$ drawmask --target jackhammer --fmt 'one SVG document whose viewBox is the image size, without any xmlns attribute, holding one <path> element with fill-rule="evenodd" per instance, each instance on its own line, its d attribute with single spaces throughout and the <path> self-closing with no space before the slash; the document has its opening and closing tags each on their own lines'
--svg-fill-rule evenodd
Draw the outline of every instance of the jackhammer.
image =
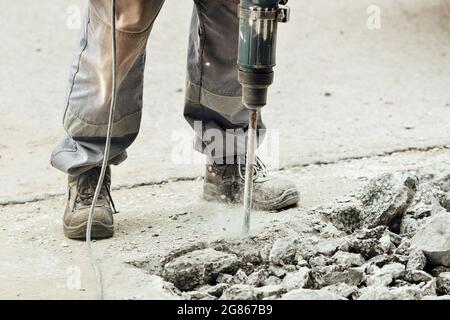
<svg viewBox="0 0 450 320">
<path fill-rule="evenodd" d="M 250 218 L 252 206 L 252 199 L 254 168 L 257 144 L 257 126 L 259 114 L 259 110 L 267 104 L 267 95 L 269 86 L 273 83 L 274 75 L 273 69 L 276 64 L 276 47 L 278 23 L 285 23 L 289 21 L 290 15 L 290 9 L 286 6 L 287 0 L 241 0 L 239 11 L 240 27 L 238 62 L 239 66 L 239 81 L 242 86 L 242 101 L 245 107 L 249 109 L 249 119 L 244 192 L 244 219 L 243 234 L 248 235 L 250 227 Z"/>
</svg>

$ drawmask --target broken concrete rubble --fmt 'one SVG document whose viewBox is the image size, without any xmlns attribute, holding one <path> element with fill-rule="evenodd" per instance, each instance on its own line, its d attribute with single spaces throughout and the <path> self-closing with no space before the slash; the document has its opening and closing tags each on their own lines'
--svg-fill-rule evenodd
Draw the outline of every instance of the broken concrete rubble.
<svg viewBox="0 0 450 320">
<path fill-rule="evenodd" d="M 223 294 L 220 299 L 223 300 L 255 300 L 257 297 L 257 295 L 253 287 L 252 287 L 248 285 L 237 284 L 232 286 L 225 290 Z"/>
<path fill-rule="evenodd" d="M 290 237 L 284 238 L 279 239 L 274 243 L 272 248 L 270 252 L 269 259 L 272 264 L 278 265 L 295 264 L 297 263 L 296 258 L 298 241 L 298 237 Z"/>
<path fill-rule="evenodd" d="M 418 189 L 410 206 L 407 211 L 407 214 L 412 216 L 417 219 L 421 219 L 433 215 L 441 207 L 440 203 L 444 196 L 445 192 L 444 188 L 444 184 L 438 180 L 434 181 L 433 180 L 420 183 Z"/>
<path fill-rule="evenodd" d="M 195 291 L 190 291 L 192 292 L 187 292 L 182 294 L 183 297 L 187 300 L 215 300 L 218 298 L 205 292 Z"/>
<path fill-rule="evenodd" d="M 435 296 L 431 295 L 429 296 L 425 296 L 421 299 L 424 300 L 446 300 L 444 301 L 450 300 L 450 295 L 439 296 Z"/>
<path fill-rule="evenodd" d="M 239 269 L 234 275 L 232 279 L 232 283 L 237 284 L 243 284 L 247 282 L 248 277 L 246 273 L 241 269 Z"/>
<path fill-rule="evenodd" d="M 313 286 L 312 276 L 311 271 L 309 268 L 304 267 L 302 268 L 301 268 L 297 271 L 286 275 L 281 284 L 284 288 L 288 291 L 301 288 L 309 288 Z"/>
<path fill-rule="evenodd" d="M 281 267 L 277 266 L 270 266 L 269 269 L 270 274 L 278 278 L 282 278 L 286 275 L 288 271 L 287 272 L 286 268 Z"/>
<path fill-rule="evenodd" d="M 420 225 L 419 224 L 418 220 L 415 219 L 410 216 L 404 216 L 401 221 L 400 223 L 399 230 L 401 234 L 413 234 L 418 230 Z"/>
<path fill-rule="evenodd" d="M 266 281 L 269 276 L 269 272 L 264 268 L 259 269 L 261 270 L 256 271 L 249 275 L 247 279 L 246 284 L 250 285 L 254 287 L 259 287 L 263 286 L 265 281 Z"/>
<path fill-rule="evenodd" d="M 220 283 L 214 286 L 210 286 L 208 285 L 200 288 L 199 291 L 215 297 L 217 298 L 221 297 L 224 291 L 230 287 L 230 285 L 222 283 Z"/>
<path fill-rule="evenodd" d="M 436 198 L 438 199 L 441 206 L 443 207 L 448 211 L 450 211 L 450 174 L 445 174 L 445 175 L 438 178 L 436 180 L 434 184 L 441 190 L 441 192 L 437 194 Z"/>
<path fill-rule="evenodd" d="M 440 201 L 440 205 L 448 211 L 450 211 L 450 191 L 449 191 L 444 194 Z"/>
<path fill-rule="evenodd" d="M 277 285 L 281 283 L 282 281 L 281 279 L 277 277 L 272 275 L 273 276 L 270 276 L 264 281 L 263 286 L 268 286 Z"/>
<path fill-rule="evenodd" d="M 380 243 L 377 239 L 365 239 L 347 238 L 345 244 L 341 245 L 340 250 L 355 253 L 361 254 L 364 258 L 364 259 L 368 260 L 376 256 L 381 255 L 387 253 L 387 250 Z"/>
<path fill-rule="evenodd" d="M 381 247 L 384 251 L 388 253 L 392 252 L 395 248 L 395 247 L 392 242 L 390 237 L 388 235 L 384 235 L 386 236 L 382 236 L 379 240 L 379 243 Z"/>
<path fill-rule="evenodd" d="M 382 286 L 372 286 L 362 290 L 361 294 L 358 300 L 420 300 L 423 295 L 419 288 L 414 287 L 410 287 L 390 288 Z"/>
<path fill-rule="evenodd" d="M 388 237 L 394 248 L 396 248 L 401 245 L 404 241 L 404 238 L 401 236 L 397 234 L 390 231 L 391 230 L 386 229 L 384 232 L 382 237 Z M 381 241 L 381 238 L 380 239 Z"/>
<path fill-rule="evenodd" d="M 442 183 L 439 179 L 435 181 L 426 181 L 420 184 L 412 203 L 405 214 L 400 224 L 400 233 L 407 235 L 414 235 L 427 220 L 428 218 L 433 216 L 443 210 L 447 204 L 446 203 L 446 194 L 443 188 L 446 188 L 445 183 Z"/>
<path fill-rule="evenodd" d="M 450 272 L 444 272 L 439 275 L 437 279 L 437 292 L 442 295 L 446 295 L 450 294 Z"/>
<path fill-rule="evenodd" d="M 398 246 L 394 252 L 395 254 L 402 255 L 409 255 L 411 251 L 411 244 L 409 240 L 404 238 L 400 244 Z"/>
<path fill-rule="evenodd" d="M 415 250 L 414 252 L 409 255 L 409 259 L 407 265 L 407 270 L 423 270 L 427 264 L 427 260 L 425 254 L 420 250 Z"/>
<path fill-rule="evenodd" d="M 329 286 L 323 288 L 323 291 L 326 291 L 348 299 L 358 295 L 359 290 L 357 286 L 353 286 L 343 283 L 339 283 L 341 284 L 337 284 Z"/>
<path fill-rule="evenodd" d="M 415 299 L 431 299 L 438 294 L 448 295 L 448 274 L 450 268 L 445 266 L 448 261 L 448 229 L 450 213 L 443 211 L 436 213 L 429 203 L 435 204 L 439 191 L 428 189 L 438 184 L 430 178 L 426 180 L 429 186 L 416 192 L 418 181 L 413 174 L 401 173 L 384 175 L 370 181 L 358 200 L 342 201 L 333 209 L 312 209 L 310 228 L 299 228 L 293 223 L 276 225 L 257 235 L 245 239 L 222 240 L 209 244 L 192 245 L 190 249 L 180 250 L 163 259 L 161 268 L 163 277 L 184 292 L 179 294 L 187 299 L 307 299 Z M 414 220 L 419 227 L 419 231 L 406 234 L 401 232 L 400 218 Z M 343 212 L 352 212 L 351 220 L 343 216 Z M 351 221 L 352 225 L 344 226 L 343 221 Z M 386 194 L 376 194 L 386 187 Z"/>
<path fill-rule="evenodd" d="M 309 260 L 309 266 L 313 268 L 316 267 L 320 267 L 322 266 L 329 265 L 332 260 L 330 258 L 323 255 L 319 255 L 319 256 L 314 257 Z"/>
<path fill-rule="evenodd" d="M 432 278 L 434 279 L 428 282 L 423 282 L 415 285 L 415 287 L 419 288 L 422 294 L 425 295 L 437 295 L 437 282 L 435 278 Z"/>
<path fill-rule="evenodd" d="M 429 274 L 423 271 L 419 270 L 407 270 L 403 275 L 403 279 L 408 282 L 413 283 L 428 282 L 433 280 L 433 277 Z"/>
<path fill-rule="evenodd" d="M 304 258 L 307 262 L 308 261 L 312 258 L 317 255 L 317 245 L 320 239 L 321 238 L 314 236 L 310 235 L 308 236 L 299 238 L 297 248 L 297 262 Z"/>
<path fill-rule="evenodd" d="M 441 273 L 448 272 L 450 272 L 450 267 L 438 266 L 439 267 L 434 267 L 430 272 L 434 277 L 438 277 Z"/>
<path fill-rule="evenodd" d="M 344 298 L 334 293 L 323 290 L 300 289 L 296 289 L 296 290 L 291 291 L 284 295 L 281 299 L 284 300 L 347 300 Z"/>
<path fill-rule="evenodd" d="M 346 233 L 340 230 L 332 223 L 328 223 L 321 229 L 320 236 L 326 239 L 331 238 L 338 238 L 343 237 L 347 234 Z"/>
<path fill-rule="evenodd" d="M 369 286 L 387 286 L 391 284 L 395 280 L 401 277 L 405 270 L 405 265 L 398 263 L 388 264 L 383 266 L 383 267 L 376 270 L 366 279 L 366 284 Z"/>
<path fill-rule="evenodd" d="M 356 201 L 351 203 L 339 204 L 334 208 L 334 210 L 326 214 L 326 215 L 335 226 L 338 229 L 350 234 L 356 230 L 362 227 L 362 208 L 359 202 Z"/>
<path fill-rule="evenodd" d="M 331 238 L 333 239 L 328 239 L 320 241 L 317 243 L 316 248 L 317 253 L 326 256 L 331 256 L 338 251 L 338 249 L 342 241 L 341 239 L 337 239 Z"/>
<path fill-rule="evenodd" d="M 259 287 L 255 289 L 255 292 L 257 299 L 275 298 L 279 298 L 280 297 L 287 292 L 286 288 L 280 285 L 270 285 L 272 286 L 267 286 Z"/>
<path fill-rule="evenodd" d="M 312 276 L 315 289 L 316 288 L 320 288 L 341 283 L 344 283 L 350 285 L 359 285 L 359 284 L 363 278 L 363 271 L 357 268 L 346 268 L 338 265 L 329 266 L 317 267 L 312 269 Z"/>
<path fill-rule="evenodd" d="M 339 251 L 333 255 L 332 260 L 334 264 L 345 266 L 358 267 L 362 266 L 365 262 L 365 259 L 359 254 L 340 251 Z"/>
<path fill-rule="evenodd" d="M 371 274 L 376 270 L 377 270 L 385 265 L 393 262 L 394 261 L 394 257 L 386 254 L 382 254 L 374 257 L 367 261 L 364 265 L 366 269 L 366 274 Z"/>
<path fill-rule="evenodd" d="M 365 228 L 357 230 L 353 235 L 355 238 L 364 240 L 371 239 L 377 239 L 379 240 L 384 234 L 387 228 L 384 226 L 377 226 L 379 227 L 369 228 Z"/>
</svg>

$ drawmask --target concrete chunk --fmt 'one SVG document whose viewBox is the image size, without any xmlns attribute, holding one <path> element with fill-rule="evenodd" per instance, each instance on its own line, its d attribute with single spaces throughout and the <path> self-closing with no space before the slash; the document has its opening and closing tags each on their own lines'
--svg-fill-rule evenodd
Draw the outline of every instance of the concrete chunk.
<svg viewBox="0 0 450 320">
<path fill-rule="evenodd" d="M 442 210 L 441 212 L 432 217 L 425 223 L 411 240 L 411 247 L 423 251 L 429 264 L 435 266 L 443 266 L 450 267 L 450 213 Z"/>
<path fill-rule="evenodd" d="M 316 300 L 346 300 L 346 299 L 336 294 L 323 290 L 302 289 L 298 289 L 289 292 L 282 297 L 281 300 L 307 300 L 311 301 Z"/>
<path fill-rule="evenodd" d="M 418 178 L 412 174 L 406 173 L 387 173 L 373 179 L 366 185 L 360 198 L 363 207 L 362 214 L 362 225 L 369 228 L 383 225 L 391 227 L 395 224 L 400 222 L 406 210 L 411 203 L 417 190 Z"/>
<path fill-rule="evenodd" d="M 164 266 L 163 273 L 163 278 L 167 281 L 172 282 L 178 289 L 186 291 L 191 290 L 200 285 L 208 284 L 214 281 L 220 273 L 235 273 L 238 269 L 241 263 L 236 255 L 220 252 L 213 249 L 205 249 L 191 252 L 176 258 Z"/>
</svg>

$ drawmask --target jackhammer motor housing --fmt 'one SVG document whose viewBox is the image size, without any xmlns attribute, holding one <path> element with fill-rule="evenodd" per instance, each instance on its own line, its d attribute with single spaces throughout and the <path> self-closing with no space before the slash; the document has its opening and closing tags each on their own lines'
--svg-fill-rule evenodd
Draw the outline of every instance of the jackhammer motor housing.
<svg viewBox="0 0 450 320">
<path fill-rule="evenodd" d="M 239 73 L 239 80 L 243 87 L 243 102 L 246 107 L 250 109 L 259 109 L 267 104 L 267 94 L 268 88 L 273 82 L 274 77 L 273 68 L 276 64 L 276 47 L 278 22 L 287 22 L 289 19 L 289 8 L 285 6 L 288 0 L 241 0 L 239 15 L 240 21 L 240 31 L 239 44 L 238 63 L 240 68 Z"/>
</svg>

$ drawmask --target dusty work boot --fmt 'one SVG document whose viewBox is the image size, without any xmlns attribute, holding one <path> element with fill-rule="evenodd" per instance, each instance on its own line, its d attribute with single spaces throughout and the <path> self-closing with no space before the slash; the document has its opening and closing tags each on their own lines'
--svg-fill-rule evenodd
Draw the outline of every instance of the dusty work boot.
<svg viewBox="0 0 450 320">
<path fill-rule="evenodd" d="M 265 167 L 261 160 L 257 159 L 254 168 L 255 172 L 254 177 L 253 202 L 253 209 L 264 211 L 280 210 L 297 204 L 299 200 L 299 193 L 295 185 L 289 181 L 268 175 Z M 204 198 L 209 201 L 215 201 L 231 203 L 243 203 L 245 178 L 245 165 L 239 164 L 225 164 L 221 165 L 215 164 L 207 165 L 204 183 Z"/>
<path fill-rule="evenodd" d="M 100 174 L 100 168 L 94 168 L 78 176 L 69 176 L 68 181 L 68 185 L 69 191 L 67 204 L 63 220 L 64 235 L 71 239 L 85 239 L 88 221 L 89 212 L 94 196 L 95 191 Z M 114 205 L 110 196 L 111 172 L 108 167 L 104 181 L 93 216 L 92 235 L 93 239 L 111 238 L 114 234 L 114 226 L 113 211 Z"/>
</svg>

